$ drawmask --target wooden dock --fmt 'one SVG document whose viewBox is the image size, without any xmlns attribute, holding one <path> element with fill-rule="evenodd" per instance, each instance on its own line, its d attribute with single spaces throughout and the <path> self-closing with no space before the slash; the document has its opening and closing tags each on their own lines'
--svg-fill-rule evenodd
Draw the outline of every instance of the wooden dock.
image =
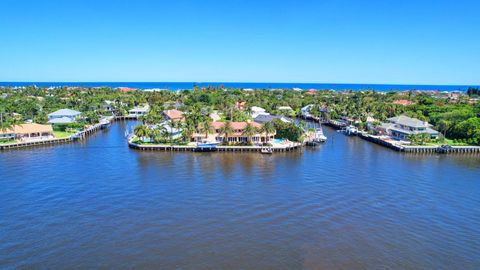
<svg viewBox="0 0 480 270">
<path fill-rule="evenodd" d="M 446 153 L 451 154 L 449 153 L 466 154 L 480 154 L 480 146 L 453 146 L 446 148 L 439 146 L 416 146 L 400 145 L 394 144 L 363 132 L 359 132 L 357 136 L 363 139 L 383 146 L 399 152 L 412 153 Z"/>
<path fill-rule="evenodd" d="M 303 119 L 309 121 L 310 121 L 331 127 L 335 129 L 341 129 L 349 125 L 346 123 L 334 120 L 329 120 L 318 117 L 312 116 L 297 115 L 297 118 Z"/>
</svg>

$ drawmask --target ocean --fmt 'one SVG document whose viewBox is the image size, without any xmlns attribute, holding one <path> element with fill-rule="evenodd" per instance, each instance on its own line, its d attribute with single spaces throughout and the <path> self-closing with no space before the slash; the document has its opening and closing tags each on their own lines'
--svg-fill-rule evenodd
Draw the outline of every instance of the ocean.
<svg viewBox="0 0 480 270">
<path fill-rule="evenodd" d="M 470 87 L 480 87 L 472 85 L 430 85 L 374 84 L 349 84 L 327 83 L 295 83 L 243 82 L 0 82 L 0 86 L 30 86 L 35 85 L 39 87 L 75 86 L 92 87 L 100 87 L 104 86 L 111 87 L 126 87 L 144 89 L 151 89 L 155 88 L 173 90 L 191 89 L 196 85 L 201 87 L 208 86 L 219 86 L 223 85 L 230 88 L 242 88 L 265 89 L 292 88 L 326 90 L 352 90 L 356 91 L 361 90 L 392 91 L 413 90 L 428 90 L 451 91 L 465 91 Z"/>
</svg>

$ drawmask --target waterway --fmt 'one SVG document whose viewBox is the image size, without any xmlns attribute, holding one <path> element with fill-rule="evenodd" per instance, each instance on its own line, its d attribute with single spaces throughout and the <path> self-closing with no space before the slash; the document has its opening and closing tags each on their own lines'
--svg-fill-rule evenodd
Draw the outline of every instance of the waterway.
<svg viewBox="0 0 480 270">
<path fill-rule="evenodd" d="M 480 157 L 465 155 L 419 155 L 399 153 L 353 137 L 347 137 L 325 127 L 328 142 L 318 147 L 271 155 L 255 153 L 200 153 L 140 152 L 128 148 L 124 136 L 124 131 L 133 122 L 119 122 L 81 142 L 69 144 L 0 152 L 0 269 L 405 269 L 480 269 Z"/>
</svg>

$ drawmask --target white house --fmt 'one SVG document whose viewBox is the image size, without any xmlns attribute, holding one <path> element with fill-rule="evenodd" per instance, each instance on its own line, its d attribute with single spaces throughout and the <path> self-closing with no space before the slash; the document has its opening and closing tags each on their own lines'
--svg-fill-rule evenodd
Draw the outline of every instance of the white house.
<svg viewBox="0 0 480 270">
<path fill-rule="evenodd" d="M 81 112 L 75 110 L 67 109 L 61 109 L 52 113 L 48 114 L 48 123 L 53 124 L 67 124 L 74 123 L 76 120 L 81 114 Z"/>
<path fill-rule="evenodd" d="M 256 118 L 259 115 L 268 115 L 270 114 L 266 112 L 266 110 L 260 107 L 254 106 L 252 106 L 251 109 L 251 114 L 252 118 Z"/>
<path fill-rule="evenodd" d="M 436 138 L 441 134 L 437 131 L 432 129 L 432 125 L 428 123 L 415 118 L 411 118 L 404 115 L 399 116 L 390 118 L 387 119 L 387 123 L 382 123 L 378 128 L 380 132 L 385 133 L 394 139 L 401 140 L 408 140 L 408 135 L 416 135 L 424 133 L 428 134 L 432 138 Z"/>
<path fill-rule="evenodd" d="M 129 116 L 142 116 L 146 114 L 150 110 L 150 106 L 147 104 L 143 105 L 145 106 L 136 106 L 132 109 L 127 112 L 129 112 Z"/>
</svg>

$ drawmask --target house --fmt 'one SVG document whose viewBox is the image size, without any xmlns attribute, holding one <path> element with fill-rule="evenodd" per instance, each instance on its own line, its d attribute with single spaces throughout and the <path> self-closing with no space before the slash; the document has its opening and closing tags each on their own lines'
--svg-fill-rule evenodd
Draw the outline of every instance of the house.
<svg viewBox="0 0 480 270">
<path fill-rule="evenodd" d="M 67 109 L 61 109 L 49 114 L 48 115 L 48 123 L 53 124 L 67 124 L 74 123 L 76 120 L 81 114 L 81 112 L 75 110 Z"/>
<path fill-rule="evenodd" d="M 205 133 L 199 133 L 197 132 L 192 135 L 192 141 L 198 142 L 205 141 L 215 142 L 214 141 L 220 142 L 225 140 L 229 142 L 236 143 L 243 143 L 248 142 L 249 138 L 243 134 L 246 128 L 249 123 L 257 129 L 257 133 L 250 138 L 253 143 L 260 143 L 269 142 L 274 139 L 276 133 L 268 134 L 262 133 L 259 131 L 262 126 L 261 124 L 254 122 L 230 122 L 233 132 L 227 135 L 222 133 L 221 131 L 225 124 L 225 122 L 212 122 L 212 131 L 206 138 Z"/>
<path fill-rule="evenodd" d="M 307 117 L 311 116 L 310 111 L 313 106 L 315 106 L 314 104 L 310 104 L 308 105 L 307 105 L 301 108 L 301 112 L 302 116 Z"/>
<path fill-rule="evenodd" d="M 151 125 L 147 126 L 151 129 L 154 129 L 159 128 L 162 132 L 162 133 L 166 134 L 169 138 L 174 140 L 179 139 L 182 137 L 183 130 L 179 128 L 172 127 L 171 123 L 167 122 L 169 121 L 165 121 L 157 125 Z"/>
<path fill-rule="evenodd" d="M 436 138 L 441 134 L 437 131 L 432 129 L 430 124 L 422 121 L 418 119 L 413 118 L 403 115 L 398 116 L 387 119 L 387 123 L 382 123 L 378 128 L 380 133 L 388 135 L 394 139 L 401 140 L 406 140 L 410 134 L 416 135 L 424 133 L 429 134 L 430 138 Z"/>
<path fill-rule="evenodd" d="M 254 106 L 253 106 L 249 109 L 251 110 L 251 114 L 252 118 L 254 118 L 258 116 L 259 115 L 268 115 L 270 114 L 266 112 L 266 110 L 260 107 Z"/>
<path fill-rule="evenodd" d="M 172 110 L 166 110 L 162 112 L 163 115 L 166 120 L 175 121 L 179 121 L 184 120 L 185 117 L 183 112 L 175 109 L 170 109 Z"/>
<path fill-rule="evenodd" d="M 29 123 L 27 124 L 13 125 L 10 129 L 4 130 L 0 130 L 0 139 L 28 140 L 43 139 L 50 139 L 54 138 L 52 125 L 44 125 L 33 123 Z"/>
<path fill-rule="evenodd" d="M 138 89 L 126 87 L 117 87 L 116 89 L 121 92 L 132 92 L 137 90 Z"/>
<path fill-rule="evenodd" d="M 316 89 L 310 89 L 304 94 L 311 95 L 316 95 L 318 93 Z"/>
<path fill-rule="evenodd" d="M 114 101 L 106 100 L 105 100 L 102 105 L 102 109 L 108 112 L 112 112 L 114 111 L 114 107 L 115 103 Z"/>
<path fill-rule="evenodd" d="M 167 102 L 163 104 L 163 107 L 167 109 L 177 109 L 177 110 L 181 108 L 181 107 L 185 105 L 184 104 L 179 102 Z"/>
<path fill-rule="evenodd" d="M 131 116 L 142 116 L 148 113 L 150 109 L 150 106 L 147 104 L 146 104 L 142 106 L 136 106 L 132 109 L 128 111 L 130 117 Z"/>
<path fill-rule="evenodd" d="M 283 122 L 288 123 L 292 123 L 293 121 L 287 117 L 274 115 L 258 115 L 258 116 L 254 118 L 254 120 L 256 123 L 263 124 L 267 122 L 270 122 L 276 119 L 278 119 Z"/>
</svg>

